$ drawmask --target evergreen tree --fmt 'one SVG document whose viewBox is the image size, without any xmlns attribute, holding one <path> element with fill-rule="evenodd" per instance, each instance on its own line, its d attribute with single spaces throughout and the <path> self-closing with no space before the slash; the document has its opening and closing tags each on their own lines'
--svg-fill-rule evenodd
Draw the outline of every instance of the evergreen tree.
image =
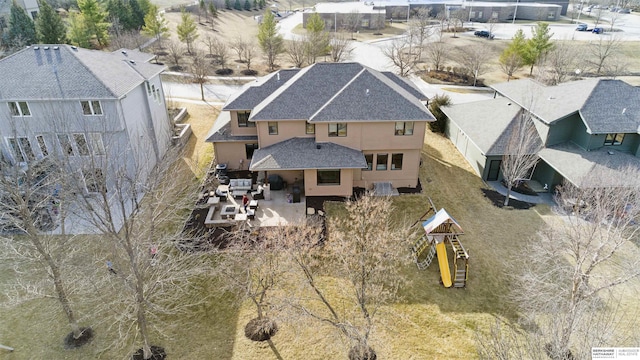
<svg viewBox="0 0 640 360">
<path fill-rule="evenodd" d="M 40 13 L 39 13 L 35 23 L 37 32 L 37 37 L 39 42 L 45 44 L 62 44 L 67 42 L 66 33 L 66 26 L 61 18 L 46 1 L 42 1 L 39 3 L 40 9 Z"/>
<path fill-rule="evenodd" d="M 192 49 L 192 44 L 198 37 L 197 28 L 195 23 L 191 17 L 189 13 L 182 9 L 181 18 L 182 16 L 182 21 L 177 27 L 177 32 L 179 39 L 187 45 L 187 50 L 191 55 Z"/>
<path fill-rule="evenodd" d="M 34 23 L 24 9 L 14 1 L 11 7 L 9 20 L 8 41 L 11 46 L 17 47 L 21 47 L 26 45 L 30 45 L 36 42 L 36 31 Z"/>
<path fill-rule="evenodd" d="M 244 10 L 249 11 L 251 10 L 251 4 L 250 0 L 245 0 L 244 5 Z"/>
<path fill-rule="evenodd" d="M 258 0 L 254 0 L 253 3 L 253 10 L 255 10 L 253 11 L 258 10 Z"/>
<path fill-rule="evenodd" d="M 208 8 L 204 0 L 200 0 L 199 3 L 199 10 L 201 14 L 203 12 L 205 16 L 205 21 L 209 20 L 208 19 Z"/>
<path fill-rule="evenodd" d="M 228 10 L 232 9 L 231 8 L 231 1 L 229 0 L 225 0 L 225 8 Z"/>
<path fill-rule="evenodd" d="M 435 123 L 430 121 L 429 126 L 432 132 L 439 133 L 444 133 L 446 129 L 446 124 L 447 116 L 442 112 L 441 108 L 446 106 L 451 105 L 451 100 L 449 96 L 445 94 L 439 94 L 429 101 L 429 109 L 436 119 Z"/>
<path fill-rule="evenodd" d="M 318 13 L 313 13 L 309 18 L 306 26 L 307 36 L 306 51 L 305 51 L 309 65 L 315 63 L 317 57 L 326 54 L 330 49 L 330 43 L 328 34 L 325 30 L 325 23 Z"/>
<path fill-rule="evenodd" d="M 523 55 L 526 53 L 527 43 L 524 33 L 522 29 L 518 29 L 507 48 L 502 52 L 499 58 L 499 62 L 501 67 L 508 77 L 506 81 L 509 81 L 514 72 L 519 70 L 524 65 L 524 59 Z"/>
<path fill-rule="evenodd" d="M 265 7 L 266 1 L 264 0 L 259 0 L 259 8 L 262 9 Z"/>
<path fill-rule="evenodd" d="M 275 61 L 278 55 L 284 51 L 284 45 L 282 36 L 277 33 L 276 22 L 274 15 L 271 11 L 267 10 L 264 15 L 261 24 L 259 25 L 258 40 L 261 47 L 264 53 L 267 58 L 267 62 L 271 70 L 274 70 L 275 66 Z"/>
<path fill-rule="evenodd" d="M 131 9 L 128 3 L 123 0 L 108 0 L 106 6 L 106 10 L 108 14 L 109 19 L 119 24 L 125 30 L 130 30 L 134 28 Z"/>
<path fill-rule="evenodd" d="M 234 7 L 235 10 L 242 10 L 242 6 L 240 0 L 235 0 Z"/>
<path fill-rule="evenodd" d="M 150 0 L 137 0 L 140 9 L 144 15 L 145 17 L 147 13 L 148 14 L 152 7 L 156 5 L 151 4 Z M 157 8 L 156 6 L 156 10 L 157 12 Z"/>
<path fill-rule="evenodd" d="M 145 18 L 147 11 L 144 10 L 141 4 L 138 0 L 129 0 L 129 4 L 131 12 L 131 21 L 132 29 L 139 30 L 144 26 L 145 22 Z"/>
<path fill-rule="evenodd" d="M 74 12 L 69 12 L 69 21 L 68 36 L 71 44 L 84 48 L 89 48 L 91 44 L 90 43 L 91 36 L 88 31 L 85 25 L 85 20 L 82 14 Z"/>
<path fill-rule="evenodd" d="M 111 24 L 106 21 L 107 14 L 97 0 L 78 0 L 78 6 L 82 15 L 87 32 L 93 37 L 94 36 L 99 46 L 103 47 L 107 45 L 109 40 L 108 33 L 108 29 Z"/>
<path fill-rule="evenodd" d="M 530 71 L 530 75 L 532 75 L 534 65 L 554 48 L 554 44 L 550 40 L 553 35 L 550 31 L 548 23 L 539 22 L 535 28 L 532 28 L 532 38 L 527 41 L 526 50 L 523 57 L 526 64 L 531 66 Z"/>
<path fill-rule="evenodd" d="M 214 3 L 212 2 L 210 2 L 208 6 L 209 6 L 209 12 L 213 18 L 217 18 L 218 16 L 218 12 L 216 7 Z"/>
<path fill-rule="evenodd" d="M 162 39 L 169 36 L 169 30 L 167 22 L 163 14 L 158 14 L 157 7 L 153 4 L 149 11 L 145 17 L 145 24 L 142 28 L 142 32 L 145 34 L 156 38 L 158 43 L 158 47 L 162 48 Z"/>
</svg>

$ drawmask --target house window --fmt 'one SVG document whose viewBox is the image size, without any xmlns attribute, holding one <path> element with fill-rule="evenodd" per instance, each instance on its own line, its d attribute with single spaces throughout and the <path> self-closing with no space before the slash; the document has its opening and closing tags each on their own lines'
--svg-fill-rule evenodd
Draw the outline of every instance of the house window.
<svg viewBox="0 0 640 360">
<path fill-rule="evenodd" d="M 88 193 L 93 193 L 106 192 L 105 180 L 104 175 L 101 169 L 94 169 L 83 172 L 85 184 Z"/>
<path fill-rule="evenodd" d="M 415 122 L 396 122 L 395 127 L 395 135 L 413 135 L 414 123 Z"/>
<path fill-rule="evenodd" d="M 392 154 L 391 163 L 391 170 L 402 170 L 403 156 L 402 152 L 397 154 Z"/>
<path fill-rule="evenodd" d="M 83 156 L 88 156 L 90 153 L 86 138 L 84 134 L 80 133 L 80 134 L 77 133 L 72 135 L 76 144 L 76 148 L 77 148 L 80 155 Z"/>
<path fill-rule="evenodd" d="M 368 18 L 364 18 L 360 20 L 362 21 L 361 22 L 360 24 L 362 28 L 368 28 L 370 22 Z"/>
<path fill-rule="evenodd" d="M 253 156 L 255 150 L 259 148 L 257 143 L 253 144 L 245 144 L 246 157 L 247 159 L 251 159 Z"/>
<path fill-rule="evenodd" d="M 624 139 L 625 134 L 621 133 L 615 133 L 613 134 L 607 134 L 604 143 L 605 146 L 615 145 L 613 146 L 621 145 Z"/>
<path fill-rule="evenodd" d="M 102 115 L 102 111 L 100 101 L 81 101 L 81 105 L 83 110 L 83 114 L 86 115 Z"/>
<path fill-rule="evenodd" d="M 365 158 L 367 165 L 367 169 L 365 169 L 369 171 L 372 170 L 373 164 L 373 154 L 365 154 Z"/>
<path fill-rule="evenodd" d="M 336 170 L 317 170 L 317 185 L 340 185 L 340 169 Z"/>
<path fill-rule="evenodd" d="M 27 102 L 9 102 L 8 104 L 10 109 L 11 115 L 15 117 L 22 116 L 31 116 L 31 113 Z"/>
<path fill-rule="evenodd" d="M 494 11 L 491 16 L 493 19 L 498 19 L 499 15 L 499 13 Z"/>
<path fill-rule="evenodd" d="M 59 134 L 57 135 L 60 146 L 64 154 L 71 156 L 74 156 L 74 151 L 68 134 Z"/>
<path fill-rule="evenodd" d="M 315 134 L 315 124 L 306 123 L 305 129 L 305 133 L 308 134 Z"/>
<path fill-rule="evenodd" d="M 16 162 L 26 162 L 30 161 L 35 160 L 35 155 L 29 142 L 28 138 L 24 137 L 17 138 L 10 138 L 8 139 L 10 146 L 13 151 L 15 158 Z"/>
<path fill-rule="evenodd" d="M 345 123 L 335 123 L 333 124 L 329 124 L 328 129 L 328 136 L 331 137 L 346 137 L 347 135 L 347 124 Z"/>
<path fill-rule="evenodd" d="M 376 170 L 387 170 L 388 154 L 377 154 Z"/>
<path fill-rule="evenodd" d="M 41 152 L 43 157 L 45 157 L 49 155 L 48 149 L 43 136 L 41 135 L 37 135 L 36 138 Z"/>
<path fill-rule="evenodd" d="M 241 127 L 254 127 L 257 125 L 253 122 L 249 122 L 250 111 L 238 111 L 237 114 L 238 122 L 238 126 Z"/>
<path fill-rule="evenodd" d="M 268 131 L 269 135 L 277 135 L 278 133 L 278 123 L 276 122 L 268 122 Z"/>
<path fill-rule="evenodd" d="M 151 86 L 149 82 L 148 81 L 144 83 L 146 84 L 147 95 L 150 97 L 152 94 Z"/>
<path fill-rule="evenodd" d="M 94 156 L 95 155 L 105 155 L 105 150 L 102 138 L 102 135 L 99 133 L 91 133 L 89 134 L 91 141 Z"/>
</svg>

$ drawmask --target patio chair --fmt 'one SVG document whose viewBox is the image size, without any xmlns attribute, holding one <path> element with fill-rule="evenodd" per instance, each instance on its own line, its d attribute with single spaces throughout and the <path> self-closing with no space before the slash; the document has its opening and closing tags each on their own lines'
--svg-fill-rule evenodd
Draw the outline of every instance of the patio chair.
<svg viewBox="0 0 640 360">
<path fill-rule="evenodd" d="M 252 191 L 251 194 L 252 199 L 257 200 L 264 200 L 264 192 L 263 194 L 264 189 L 262 185 L 258 185 L 258 187 L 256 191 Z"/>
</svg>

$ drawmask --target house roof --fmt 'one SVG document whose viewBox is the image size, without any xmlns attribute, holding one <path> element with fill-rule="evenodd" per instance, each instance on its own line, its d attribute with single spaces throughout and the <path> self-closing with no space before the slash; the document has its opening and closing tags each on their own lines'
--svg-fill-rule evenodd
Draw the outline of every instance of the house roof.
<svg viewBox="0 0 640 360">
<path fill-rule="evenodd" d="M 366 168 L 367 164 L 362 152 L 343 146 L 333 143 L 328 142 L 316 143 L 315 138 L 300 138 L 298 137 L 285 140 L 281 142 L 262 148 L 255 150 L 249 167 L 249 171 L 274 170 L 328 169 L 359 168 Z"/>
<path fill-rule="evenodd" d="M 574 185 L 581 187 L 592 187 L 599 186 L 610 187 L 623 186 L 637 183 L 639 179 L 625 176 L 625 170 L 632 168 L 640 171 L 640 159 L 630 154 L 617 151 L 612 147 L 604 147 L 597 150 L 587 151 L 571 143 L 565 143 L 543 149 L 539 152 L 539 157 Z"/>
<path fill-rule="evenodd" d="M 580 110 L 581 115 L 589 133 L 594 134 L 619 133 L 638 133 L 640 124 L 640 88 L 632 86 L 620 80 L 606 80 L 602 79 L 597 84 L 586 101 L 584 105 Z"/>
<path fill-rule="evenodd" d="M 392 121 L 396 120 L 421 121 L 433 121 L 434 117 L 415 95 L 420 93 L 418 89 L 399 79 L 393 79 L 394 74 L 384 74 L 357 63 L 317 63 L 299 71 L 253 109 L 249 120 L 255 121 L 278 120 L 307 120 L 311 122 L 335 122 L 362 121 Z"/>
<path fill-rule="evenodd" d="M 301 69 L 285 69 L 257 79 L 256 81 L 245 84 L 241 90 L 230 97 L 226 102 L 222 110 L 224 111 L 235 110 L 251 110 L 259 104 L 266 98 L 289 80 L 293 76 L 298 73 Z"/>
<path fill-rule="evenodd" d="M 549 124 L 566 117 L 578 111 L 583 106 L 598 83 L 599 79 L 590 79 L 575 81 L 564 83 L 554 86 L 546 86 L 534 80 L 528 79 L 524 79 L 491 85 L 492 88 L 529 111 L 545 123 Z"/>
<path fill-rule="evenodd" d="M 512 122 L 521 114 L 521 108 L 509 99 L 505 98 L 498 98 L 490 100 L 459 104 L 443 107 L 442 111 L 446 114 L 450 121 L 454 122 L 461 130 L 479 149 L 485 156 L 498 155 L 503 155 L 507 145 L 511 133 L 510 129 Z"/>
<path fill-rule="evenodd" d="M 565 83 L 554 86 L 547 86 L 530 79 L 491 85 L 494 89 L 523 107 L 530 110 L 534 115 L 547 124 L 551 124 L 578 111 L 587 129 L 587 132 L 593 134 L 620 133 L 638 133 L 640 125 L 640 89 L 620 80 L 604 79 L 589 79 Z"/>
<path fill-rule="evenodd" d="M 33 45 L 0 60 L 0 72 L 3 78 L 0 82 L 0 99 L 7 100 L 90 99 L 99 99 L 120 98 L 142 83 L 163 71 L 165 67 L 136 60 L 149 58 L 134 50 L 127 50 L 126 55 L 119 51 L 110 53 L 101 51 L 84 49 L 68 45 Z"/>
<path fill-rule="evenodd" d="M 243 141 L 257 141 L 258 139 L 257 135 L 233 135 L 231 131 L 230 113 L 226 111 L 222 111 L 219 115 L 215 121 L 213 127 L 209 131 L 205 138 L 205 142 L 220 142 Z"/>
</svg>

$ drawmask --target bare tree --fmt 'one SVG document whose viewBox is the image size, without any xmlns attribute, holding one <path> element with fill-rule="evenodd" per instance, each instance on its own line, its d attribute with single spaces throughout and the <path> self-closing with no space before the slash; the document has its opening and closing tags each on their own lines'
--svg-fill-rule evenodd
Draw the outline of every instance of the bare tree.
<svg viewBox="0 0 640 360">
<path fill-rule="evenodd" d="M 335 62 L 339 62 L 346 61 L 350 58 L 353 48 L 349 38 L 344 32 L 340 31 L 332 34 L 331 40 L 330 51 L 331 61 Z"/>
<path fill-rule="evenodd" d="M 491 55 L 486 46 L 480 45 L 475 45 L 473 46 L 465 47 L 464 49 L 458 52 L 458 61 L 467 74 L 473 78 L 473 86 L 475 86 L 477 81 L 478 76 L 482 75 L 488 69 L 488 61 Z"/>
<path fill-rule="evenodd" d="M 510 127 L 510 133 L 502 160 L 501 169 L 502 175 L 507 188 L 507 193 L 505 197 L 504 206 L 508 205 L 512 188 L 521 181 L 529 178 L 532 171 L 538 160 L 538 152 L 542 145 L 541 141 L 534 124 L 530 113 L 523 108 L 518 115 L 514 118 Z"/>
<path fill-rule="evenodd" d="M 230 47 L 236 54 L 239 62 L 243 63 L 247 60 L 244 58 L 245 52 L 245 50 L 248 44 L 248 41 L 243 38 L 240 35 L 232 40 Z"/>
<path fill-rule="evenodd" d="M 469 9 L 461 8 L 460 9 L 453 11 L 450 16 L 449 21 L 452 23 L 453 27 L 453 33 L 454 31 L 453 37 L 456 38 L 457 36 L 458 24 L 460 25 L 460 29 L 464 27 L 464 21 L 468 19 L 469 17 Z"/>
<path fill-rule="evenodd" d="M 580 181 L 579 188 L 567 181 L 558 190 L 556 200 L 559 206 L 555 209 L 562 217 L 562 221 L 555 221 L 533 241 L 527 242 L 523 253 L 527 258 L 519 260 L 519 274 L 514 295 L 527 319 L 539 326 L 546 352 L 552 359 L 585 358 L 589 356 L 591 347 L 614 343 L 621 344 L 615 323 L 621 320 L 628 324 L 635 314 L 621 306 L 620 301 L 611 290 L 640 276 L 640 258 L 635 253 L 635 244 L 639 230 L 636 224 L 640 209 L 635 201 L 640 193 L 640 173 L 637 167 L 597 170 Z"/>
<path fill-rule="evenodd" d="M 27 157 L 28 165 L 12 164 L 4 159 L 0 160 L 0 167 L 3 171 L 0 175 L 0 230 L 2 234 L 17 233 L 22 236 L 0 236 L 0 258 L 4 264 L 11 264 L 19 275 L 13 284 L 12 291 L 5 293 L 14 305 L 36 298 L 53 298 L 61 308 L 71 329 L 64 341 L 66 348 L 74 348 L 82 346 L 93 338 L 93 330 L 88 327 L 81 327 L 71 298 L 79 295 L 86 296 L 91 289 L 89 277 L 94 264 L 84 261 L 76 262 L 79 257 L 86 258 L 86 254 L 82 253 L 83 245 L 78 245 L 76 237 L 67 235 L 65 227 L 65 218 L 67 203 L 59 166 L 48 157 L 37 161 L 26 137 L 22 138 L 15 137 L 8 140 L 19 157 Z M 60 235 L 46 233 L 58 228 Z M 46 305 L 40 310 L 47 311 Z"/>
<path fill-rule="evenodd" d="M 306 50 L 307 46 L 306 42 L 306 38 L 302 37 L 296 37 L 290 40 L 289 40 L 286 46 L 286 52 L 288 56 L 293 63 L 295 67 L 301 68 L 305 62 L 306 56 Z"/>
<path fill-rule="evenodd" d="M 514 51 L 506 51 L 501 54 L 499 60 L 499 64 L 501 69 L 507 76 L 507 82 L 513 77 L 514 73 L 521 69 L 524 65 L 524 61 L 521 55 Z"/>
<path fill-rule="evenodd" d="M 499 22 L 498 18 L 491 17 L 487 22 L 487 26 L 490 33 L 490 34 L 494 34 L 496 28 Z"/>
<path fill-rule="evenodd" d="M 190 68 L 190 72 L 194 83 L 199 84 L 201 92 L 201 100 L 205 102 L 204 91 L 204 84 L 207 83 L 207 79 L 210 69 L 210 62 L 205 58 L 205 54 L 201 50 L 197 50 L 193 52 L 192 62 Z"/>
<path fill-rule="evenodd" d="M 611 61 L 617 55 L 621 53 L 621 48 L 622 44 L 620 36 L 613 35 L 608 37 L 599 37 L 598 41 L 590 42 L 587 47 L 587 51 L 590 56 L 585 57 L 585 61 L 588 67 L 592 68 L 598 76 L 604 72 L 605 72 Z"/>
<path fill-rule="evenodd" d="M 551 85 L 556 85 L 567 80 L 567 77 L 571 76 L 577 68 L 581 60 L 581 56 L 582 52 L 580 48 L 566 41 L 556 42 L 555 48 L 549 52 L 545 58 L 547 66 L 546 78 L 544 82 Z"/>
<path fill-rule="evenodd" d="M 172 69 L 175 70 L 180 71 L 182 68 L 179 61 L 183 58 L 184 48 L 181 43 L 173 40 L 168 42 L 167 49 L 168 54 L 170 61 L 173 65 Z"/>
<path fill-rule="evenodd" d="M 354 37 L 354 32 L 355 34 L 358 30 L 360 26 L 362 18 L 362 14 L 359 11 L 355 10 L 347 14 L 344 22 L 343 25 L 351 35 L 352 40 Z"/>
<path fill-rule="evenodd" d="M 317 238 L 307 236 L 298 238 L 287 247 L 288 251 L 287 257 L 293 261 L 294 265 L 302 274 L 300 281 L 305 286 L 300 289 L 306 295 L 294 297 L 298 299 L 307 299 L 311 295 L 314 303 L 320 303 L 320 308 L 305 301 L 299 301 L 291 305 L 310 318 L 332 325 L 350 344 L 349 358 L 358 360 L 375 358 L 375 352 L 369 344 L 372 329 L 379 321 L 377 316 L 381 306 L 396 300 L 400 284 L 404 282 L 400 264 L 404 259 L 401 243 L 410 237 L 409 226 L 393 222 L 391 218 L 393 207 L 390 198 L 364 196 L 360 199 L 346 203 L 346 216 L 331 218 L 327 227 L 329 236 L 320 247 L 317 243 Z M 337 298 L 329 296 L 328 288 L 319 280 L 321 275 L 330 273 L 342 278 L 347 283 L 339 289 Z"/>
<path fill-rule="evenodd" d="M 248 41 L 244 49 L 244 56 L 246 67 L 245 73 L 248 75 L 255 74 L 255 70 L 251 70 L 252 59 L 253 60 L 257 54 L 257 47 L 256 43 L 252 41 Z"/>
<path fill-rule="evenodd" d="M 387 47 L 383 49 L 383 53 L 396 67 L 400 76 L 405 77 L 414 69 L 417 63 L 417 56 L 411 52 L 410 40 L 409 37 L 402 37 L 395 40 Z"/>
<path fill-rule="evenodd" d="M 431 63 L 436 71 L 438 71 L 444 68 L 444 65 L 448 59 L 450 51 L 450 47 L 446 42 L 442 41 L 434 42 L 428 44 L 426 48 L 426 52 L 427 58 Z"/>
<path fill-rule="evenodd" d="M 70 173 L 71 181 L 77 184 L 76 192 L 91 194 L 77 198 L 78 215 L 85 219 L 111 248 L 109 256 L 113 271 L 103 274 L 109 286 L 105 286 L 104 303 L 98 310 L 111 316 L 110 329 L 119 335 L 113 346 L 118 346 L 135 341 L 142 344 L 136 355 L 146 360 L 155 355 L 165 353 L 161 346 L 151 346 L 152 342 L 163 335 L 162 329 L 206 301 L 206 293 L 202 288 L 202 279 L 193 280 L 210 273 L 209 264 L 203 253 L 195 251 L 191 242 L 182 239 L 183 213 L 192 207 L 192 198 L 189 194 L 195 194 L 197 185 L 191 172 L 178 167 L 182 164 L 179 148 L 174 147 L 169 149 L 162 158 L 155 149 L 154 140 L 142 135 L 136 145 L 137 151 L 110 137 L 106 139 L 104 149 L 108 156 L 88 156 L 86 166 L 81 173 Z M 163 146 L 162 139 L 157 139 L 159 147 Z M 200 294 L 197 298 L 193 292 Z"/>
<path fill-rule="evenodd" d="M 433 33 L 433 29 L 430 25 L 430 8 L 419 8 L 416 12 L 414 17 L 408 22 L 410 36 L 413 38 L 415 44 L 418 49 L 418 61 L 421 61 L 422 57 L 422 51 L 424 46 L 426 42 Z"/>
<path fill-rule="evenodd" d="M 214 37 L 211 43 L 211 52 L 215 60 L 213 61 L 223 69 L 226 68 L 226 64 L 228 59 L 229 50 L 226 43 L 218 38 Z"/>
</svg>

